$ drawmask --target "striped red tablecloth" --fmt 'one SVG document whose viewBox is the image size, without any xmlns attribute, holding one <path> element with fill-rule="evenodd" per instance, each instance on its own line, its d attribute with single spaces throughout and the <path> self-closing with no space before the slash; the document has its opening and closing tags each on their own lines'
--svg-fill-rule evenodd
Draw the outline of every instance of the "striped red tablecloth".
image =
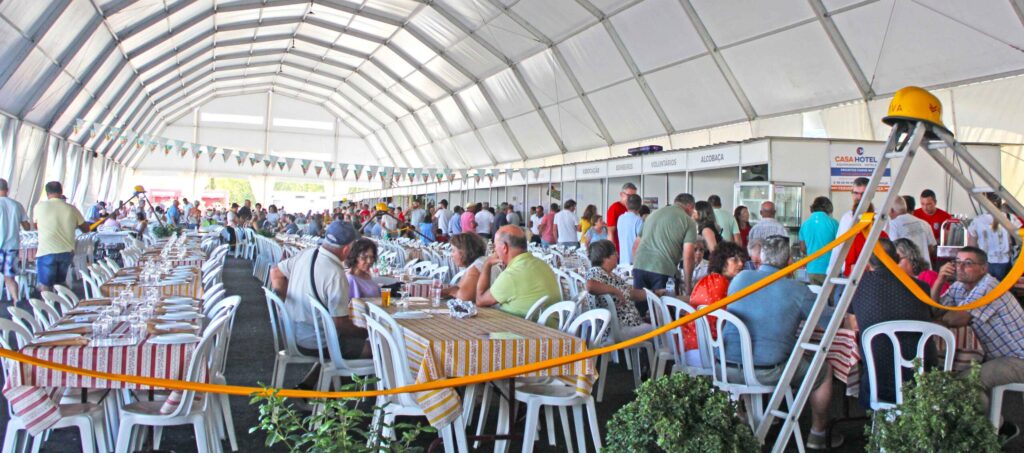
<svg viewBox="0 0 1024 453">
<path fill-rule="evenodd" d="M 76 346 L 28 346 L 20 350 L 23 354 L 56 363 L 90 370 L 123 375 L 181 380 L 185 378 L 187 367 L 197 343 L 183 344 L 153 344 L 143 341 L 135 344 L 114 346 L 97 346 L 92 344 Z M 71 373 L 66 373 L 22 363 L 7 361 L 7 379 L 3 392 L 5 397 L 11 402 L 13 411 L 25 422 L 30 433 L 38 434 L 59 421 L 58 402 L 64 388 L 117 389 L 148 389 L 149 387 L 134 384 L 87 377 Z M 174 410 L 179 399 L 174 394 L 165 401 L 162 412 L 169 413 Z M 125 334 L 129 329 L 128 323 L 120 323 L 112 329 L 115 335 Z"/>
<path fill-rule="evenodd" d="M 196 299 L 202 297 L 202 287 L 199 267 L 193 267 L 193 273 L 192 278 L 185 283 L 177 284 L 165 284 L 158 282 L 155 284 L 141 284 L 137 282 L 131 283 L 132 290 L 135 296 L 141 296 L 143 292 L 143 288 L 154 286 L 159 288 L 161 292 L 161 297 L 174 297 L 178 296 Z M 117 295 L 123 289 L 127 287 L 127 284 L 122 282 L 115 283 L 111 280 L 127 276 L 138 276 L 141 268 L 135 267 L 131 268 L 124 268 L 117 272 L 113 278 L 101 285 L 101 293 L 106 297 L 112 297 Z"/>
</svg>

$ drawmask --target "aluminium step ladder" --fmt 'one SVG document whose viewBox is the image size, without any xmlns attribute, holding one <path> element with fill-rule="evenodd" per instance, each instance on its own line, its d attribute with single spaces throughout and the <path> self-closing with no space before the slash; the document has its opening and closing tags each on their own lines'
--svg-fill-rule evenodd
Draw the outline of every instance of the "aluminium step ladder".
<svg viewBox="0 0 1024 453">
<path fill-rule="evenodd" d="M 841 277 L 841 271 L 852 246 L 852 241 L 847 241 L 838 249 L 839 256 L 830 268 L 824 285 L 799 335 L 798 340 L 755 433 L 763 444 L 776 416 L 784 421 L 773 447 L 772 452 L 783 452 L 799 422 L 799 417 L 813 389 L 815 379 L 825 362 L 829 348 L 845 316 L 876 243 L 888 220 L 888 213 L 908 173 L 911 163 L 919 150 L 924 150 L 977 202 L 996 218 L 1010 232 L 1017 230 L 985 196 L 985 192 L 995 192 L 1002 198 L 1010 210 L 1019 216 L 1024 216 L 1024 206 L 960 143 L 945 128 L 930 121 L 898 118 L 892 121 L 893 128 L 887 141 L 884 153 L 873 172 L 869 184 L 855 213 L 855 218 L 860 219 L 865 213 L 891 160 L 902 158 L 884 202 L 876 211 L 867 235 L 866 243 L 848 278 Z M 793 380 L 795 372 L 805 352 L 814 353 L 810 366 L 787 412 L 779 409 Z M 833 291 L 841 285 L 842 291 L 824 333 L 817 343 L 810 338 L 823 314 Z M 954 159 L 959 159 L 985 185 L 977 186 L 943 151 L 949 150 Z M 803 439 L 796 438 L 798 451 L 804 451 Z"/>
</svg>

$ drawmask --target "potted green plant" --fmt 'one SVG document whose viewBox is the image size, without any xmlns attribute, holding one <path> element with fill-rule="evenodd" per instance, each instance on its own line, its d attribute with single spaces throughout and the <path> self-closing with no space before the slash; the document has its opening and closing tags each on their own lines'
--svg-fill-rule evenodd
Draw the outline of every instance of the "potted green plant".
<svg viewBox="0 0 1024 453">
<path fill-rule="evenodd" d="M 424 449 L 413 445 L 420 435 L 436 431 L 432 427 L 406 423 L 393 424 L 389 427 L 395 432 L 395 441 L 386 442 L 380 434 L 385 426 L 374 422 L 374 415 L 382 413 L 383 407 L 375 406 L 368 411 L 361 408 L 357 400 L 333 399 L 312 401 L 322 406 L 310 415 L 301 415 L 285 398 L 277 396 L 276 392 L 271 396 L 253 395 L 249 404 L 259 404 L 258 424 L 250 429 L 249 433 L 260 431 L 266 432 L 265 446 L 269 447 L 280 444 L 291 453 L 345 453 L 418 452 Z M 356 383 L 343 386 L 342 390 L 349 391 L 364 388 L 361 380 Z"/>
<path fill-rule="evenodd" d="M 983 390 L 980 384 L 980 367 L 975 363 L 965 377 L 951 372 L 929 371 L 919 375 L 912 381 L 903 384 L 903 403 L 896 409 L 873 412 L 872 423 L 865 428 L 869 440 L 868 451 L 905 452 L 959 452 L 970 451 L 974 453 L 999 452 L 1001 448 L 998 435 L 986 416 L 980 396 Z"/>
<path fill-rule="evenodd" d="M 152 234 L 157 238 L 166 238 L 171 236 L 174 234 L 179 232 L 179 228 L 176 227 L 170 224 L 160 224 L 152 227 Z"/>
<path fill-rule="evenodd" d="M 266 229 L 259 229 L 258 231 L 257 229 L 257 234 L 269 238 L 273 238 L 277 235 L 273 231 Z"/>
<path fill-rule="evenodd" d="M 715 389 L 709 379 L 690 376 L 682 373 L 677 373 L 654 380 L 647 381 L 635 392 L 636 398 L 618 410 L 608 424 L 606 450 L 610 452 L 750 452 L 758 452 L 760 448 L 749 426 L 736 415 L 738 407 L 725 393 Z"/>
</svg>

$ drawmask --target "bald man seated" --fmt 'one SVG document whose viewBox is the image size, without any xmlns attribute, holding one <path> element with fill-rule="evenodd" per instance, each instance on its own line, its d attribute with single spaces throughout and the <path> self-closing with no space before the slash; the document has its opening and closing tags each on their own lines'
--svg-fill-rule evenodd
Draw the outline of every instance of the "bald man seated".
<svg viewBox="0 0 1024 453">
<path fill-rule="evenodd" d="M 497 231 L 494 238 L 494 254 L 485 261 L 482 275 L 490 275 L 492 268 L 501 262 L 505 267 L 493 284 L 486 278 L 478 279 L 476 303 L 480 307 L 495 306 L 501 310 L 522 318 L 538 300 L 547 295 L 547 304 L 560 301 L 561 293 L 556 277 L 548 264 L 527 252 L 527 240 L 524 231 L 517 226 L 507 225 Z"/>
</svg>

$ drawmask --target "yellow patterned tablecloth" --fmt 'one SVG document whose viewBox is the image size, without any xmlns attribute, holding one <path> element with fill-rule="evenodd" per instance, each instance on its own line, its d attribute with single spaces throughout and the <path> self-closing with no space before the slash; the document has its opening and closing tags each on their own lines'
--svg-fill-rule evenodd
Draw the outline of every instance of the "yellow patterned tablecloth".
<svg viewBox="0 0 1024 453">
<path fill-rule="evenodd" d="M 138 277 L 141 268 L 123 268 L 116 273 L 113 278 L 102 284 L 100 289 L 103 297 L 113 297 L 118 295 L 120 291 L 130 283 L 134 296 L 141 297 L 143 288 L 154 286 L 160 289 L 162 297 L 187 297 L 197 299 L 202 297 L 202 285 L 200 275 L 200 270 L 197 266 L 192 268 L 192 276 L 185 283 L 175 284 L 168 284 L 160 282 L 152 284 L 140 284 L 137 280 L 123 281 L 123 279 L 131 280 L 130 277 Z"/>
<path fill-rule="evenodd" d="M 507 314 L 496 309 L 482 308 L 476 317 L 465 319 L 449 318 L 446 308 L 432 309 L 427 305 L 411 305 L 410 310 L 427 310 L 433 316 L 425 319 L 399 319 L 398 323 L 403 327 L 410 365 L 417 384 L 448 378 L 467 376 L 492 372 L 586 351 L 586 340 L 571 336 L 557 330 Z M 442 427 L 453 421 L 460 414 L 461 404 L 457 393 L 452 388 L 417 393 L 417 400 L 433 426 Z M 587 359 L 558 367 L 527 374 L 523 376 L 551 376 L 575 387 L 578 394 L 589 395 L 597 375 L 594 359 Z M 379 299 L 352 299 L 350 315 L 356 325 L 365 326 L 366 303 L 380 304 Z M 491 337 L 494 332 L 501 336 Z M 396 310 L 393 305 L 388 311 Z"/>
</svg>

